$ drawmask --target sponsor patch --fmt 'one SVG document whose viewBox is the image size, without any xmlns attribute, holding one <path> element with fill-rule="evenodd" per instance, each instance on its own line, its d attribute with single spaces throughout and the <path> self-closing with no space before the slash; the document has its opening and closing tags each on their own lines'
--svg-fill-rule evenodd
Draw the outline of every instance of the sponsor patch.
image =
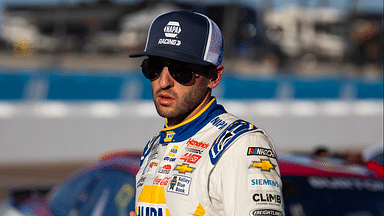
<svg viewBox="0 0 384 216">
<path fill-rule="evenodd" d="M 189 167 L 189 164 L 184 163 L 181 165 L 177 165 L 174 170 L 178 170 L 180 174 L 181 173 L 185 174 L 187 172 L 191 173 L 193 172 L 195 168 L 193 167 Z"/>
<path fill-rule="evenodd" d="M 141 186 L 143 186 L 144 182 L 146 178 L 147 177 L 142 176 L 137 183 L 137 188 Z"/>
<path fill-rule="evenodd" d="M 158 149 L 159 143 L 155 143 L 153 147 L 152 148 L 152 149 L 148 158 L 148 162 L 149 161 L 156 159 L 157 159 L 158 155 Z"/>
<path fill-rule="evenodd" d="M 250 164 L 249 168 L 260 168 L 262 172 L 263 171 L 268 171 L 273 170 L 275 169 L 275 165 L 274 165 L 269 161 L 271 160 L 265 159 L 261 159 L 261 161 L 257 162 L 259 161 L 253 161 L 251 165 Z"/>
<path fill-rule="evenodd" d="M 156 161 L 152 161 L 148 162 L 146 166 L 143 171 L 143 174 L 154 173 L 158 165 L 159 164 L 157 160 Z"/>
<path fill-rule="evenodd" d="M 178 34 L 181 32 L 181 28 L 179 24 L 179 22 L 173 21 L 169 21 L 165 27 L 164 28 L 164 33 L 167 38 L 160 38 L 158 42 L 158 44 L 164 44 L 169 45 L 180 46 L 181 45 L 181 41 L 177 39 L 168 39 L 171 38 L 177 38 Z"/>
<path fill-rule="evenodd" d="M 208 143 L 201 141 L 197 141 L 192 138 L 190 138 L 186 143 L 187 146 L 191 148 L 203 151 L 209 147 L 209 143 Z"/>
<path fill-rule="evenodd" d="M 185 147 L 186 151 L 191 152 L 197 154 L 202 154 L 203 152 L 204 151 L 200 150 L 188 147 Z"/>
<path fill-rule="evenodd" d="M 248 189 L 251 190 L 260 190 L 264 189 L 269 186 L 273 187 L 273 188 L 277 189 L 281 187 L 278 182 L 272 179 L 268 179 L 267 176 L 263 175 L 248 175 Z"/>
<path fill-rule="evenodd" d="M 137 201 L 136 210 L 136 214 L 139 216 L 148 216 L 157 215 L 157 216 L 161 215 L 166 216 L 170 215 L 169 211 L 167 207 L 164 191 L 164 189 L 162 186 L 158 186 L 144 185 L 143 189 L 141 192 Z M 157 194 L 154 197 L 153 194 Z"/>
<path fill-rule="evenodd" d="M 175 21 L 169 21 L 165 27 L 164 28 L 164 32 L 166 37 L 170 37 L 173 38 L 177 37 L 177 35 L 181 32 L 181 28 L 179 22 Z"/>
<path fill-rule="evenodd" d="M 165 165 L 159 168 L 158 173 L 163 174 L 169 174 L 172 169 L 172 166 L 169 164 L 165 164 Z"/>
<path fill-rule="evenodd" d="M 264 148 L 258 147 L 249 147 L 247 153 L 248 156 L 254 156 L 252 155 L 262 156 L 266 156 L 272 158 L 276 158 L 276 156 L 275 152 L 271 149 Z"/>
<path fill-rule="evenodd" d="M 171 162 L 173 162 L 177 159 L 176 158 L 170 157 L 167 156 L 166 158 L 165 156 L 163 160 Z"/>
<path fill-rule="evenodd" d="M 173 138 L 176 133 L 172 131 L 166 131 L 166 136 L 164 140 L 164 142 L 171 142 Z"/>
<path fill-rule="evenodd" d="M 224 121 L 219 118 L 220 117 L 216 117 L 210 121 L 211 124 L 221 130 L 221 129 L 225 128 L 228 124 Z"/>
<path fill-rule="evenodd" d="M 145 158 L 156 148 L 159 142 L 160 136 L 160 134 L 158 134 L 150 140 L 145 147 L 143 151 L 143 153 L 140 160 L 140 165 L 141 167 L 143 163 Z M 149 157 L 148 160 L 152 160 L 154 158 Z M 157 150 L 156 153 L 155 158 L 157 158 Z"/>
<path fill-rule="evenodd" d="M 177 152 L 179 148 L 178 146 L 173 146 L 173 147 L 170 151 L 168 155 L 168 156 L 173 157 L 174 157 Z"/>
<path fill-rule="evenodd" d="M 180 160 L 182 160 L 187 163 L 189 163 L 196 164 L 196 163 L 202 156 L 196 154 L 190 153 L 185 153 L 183 157 L 180 158 Z"/>
<path fill-rule="evenodd" d="M 271 193 L 254 193 L 252 197 L 253 201 L 258 205 L 265 204 L 271 205 L 275 205 L 280 206 L 282 202 L 282 199 L 280 195 Z"/>
<path fill-rule="evenodd" d="M 179 46 L 181 45 L 181 41 L 180 40 L 172 39 L 159 39 L 158 44 L 162 44 L 169 45 Z"/>
<path fill-rule="evenodd" d="M 167 185 L 170 178 L 168 177 L 161 178 L 158 176 L 156 176 L 153 182 L 154 185 Z"/>
<path fill-rule="evenodd" d="M 253 209 L 255 210 L 251 210 L 249 216 L 283 216 L 284 214 L 280 211 L 275 210 L 271 209 Z"/>
<path fill-rule="evenodd" d="M 175 145 L 175 146 L 172 147 L 167 156 L 163 158 L 163 160 L 171 162 L 174 162 L 176 160 L 175 156 L 178 151 L 179 147 Z"/>
<path fill-rule="evenodd" d="M 189 191 L 192 179 L 193 178 L 183 176 L 175 175 L 173 175 L 170 180 L 167 190 L 167 191 L 184 195 L 189 195 Z"/>
</svg>

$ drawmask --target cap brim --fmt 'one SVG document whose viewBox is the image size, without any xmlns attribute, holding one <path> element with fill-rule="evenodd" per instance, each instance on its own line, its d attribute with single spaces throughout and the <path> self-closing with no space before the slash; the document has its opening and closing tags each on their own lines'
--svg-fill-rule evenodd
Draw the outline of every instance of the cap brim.
<svg viewBox="0 0 384 216">
<path fill-rule="evenodd" d="M 150 56 L 163 57 L 175 60 L 193 64 L 204 65 L 213 65 L 212 63 L 199 59 L 196 58 L 192 56 L 189 56 L 185 54 L 180 54 L 173 52 L 169 52 L 162 50 L 157 50 L 155 51 L 147 51 L 131 54 L 130 53 L 129 57 L 133 58 L 145 56 Z"/>
</svg>

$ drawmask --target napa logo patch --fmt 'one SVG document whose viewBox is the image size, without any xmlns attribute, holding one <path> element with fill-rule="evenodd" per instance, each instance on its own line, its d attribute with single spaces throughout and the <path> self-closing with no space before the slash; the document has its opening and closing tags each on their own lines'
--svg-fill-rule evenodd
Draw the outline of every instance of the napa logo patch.
<svg viewBox="0 0 384 216">
<path fill-rule="evenodd" d="M 176 175 L 172 175 L 171 179 L 168 185 L 167 191 L 184 195 L 189 195 L 190 186 L 192 181 L 192 178 L 183 176 Z"/>
<path fill-rule="evenodd" d="M 225 128 L 228 124 L 223 120 L 222 120 L 218 117 L 216 117 L 210 121 L 211 124 L 221 130 L 221 129 Z"/>
<path fill-rule="evenodd" d="M 142 190 L 137 201 L 136 210 L 136 214 L 139 216 L 151 216 L 155 215 L 160 216 L 170 216 L 170 213 L 167 207 L 167 205 L 164 192 L 164 188 L 161 186 L 145 185 Z"/>
<path fill-rule="evenodd" d="M 164 142 L 171 142 L 173 138 L 176 133 L 172 131 L 166 131 L 166 136 L 164 140 Z"/>
<path fill-rule="evenodd" d="M 179 22 L 175 21 L 169 21 L 163 30 L 164 32 L 165 37 L 168 37 L 166 38 L 160 38 L 158 42 L 158 44 L 163 44 L 167 45 L 180 46 L 181 44 L 181 40 L 176 39 L 175 40 L 181 31 L 182 30 L 180 25 Z"/>
<path fill-rule="evenodd" d="M 181 28 L 179 22 L 173 21 L 169 21 L 165 27 L 164 28 L 164 32 L 166 37 L 175 38 L 176 38 L 179 33 L 181 32 Z"/>
</svg>

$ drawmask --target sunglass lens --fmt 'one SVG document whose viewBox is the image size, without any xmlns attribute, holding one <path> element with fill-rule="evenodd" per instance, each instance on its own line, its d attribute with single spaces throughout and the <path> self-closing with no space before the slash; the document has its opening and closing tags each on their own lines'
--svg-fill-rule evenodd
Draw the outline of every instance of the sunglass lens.
<svg viewBox="0 0 384 216">
<path fill-rule="evenodd" d="M 172 77 L 178 82 L 181 84 L 189 83 L 191 80 L 193 75 L 192 72 L 171 72 Z"/>
<path fill-rule="evenodd" d="M 176 62 L 174 62 L 167 64 L 167 65 L 169 72 L 173 78 L 174 79 L 181 84 L 185 84 L 190 82 L 192 80 L 193 74 L 193 70 L 188 64 Z M 161 73 L 165 65 L 165 64 L 160 61 L 145 59 L 142 63 L 141 68 L 142 66 L 142 71 L 145 77 L 151 80 L 152 80 L 158 77 Z"/>
<path fill-rule="evenodd" d="M 178 82 L 182 84 L 188 83 L 191 81 L 193 74 L 192 70 L 191 69 L 187 64 L 181 63 L 178 63 L 174 64 L 170 64 L 169 66 L 169 70 L 172 77 Z"/>
<path fill-rule="evenodd" d="M 159 76 L 162 71 L 163 66 L 158 62 L 152 61 L 148 60 L 150 59 L 144 59 L 141 66 L 142 67 L 142 71 L 145 77 L 151 80 L 154 79 Z"/>
</svg>

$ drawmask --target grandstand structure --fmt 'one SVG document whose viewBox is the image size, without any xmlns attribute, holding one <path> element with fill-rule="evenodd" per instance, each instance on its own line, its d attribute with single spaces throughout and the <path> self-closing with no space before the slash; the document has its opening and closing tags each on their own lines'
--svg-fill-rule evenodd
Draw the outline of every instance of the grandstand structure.
<svg viewBox="0 0 384 216">
<path fill-rule="evenodd" d="M 131 1 L 135 4 L 117 5 L 102 0 L 95 4 L 36 6 L 32 7 L 9 5 L 6 9 L 0 39 L 0 164 L 18 161 L 91 158 L 110 150 L 128 148 L 141 150 L 150 137 L 163 126 L 164 120 L 157 115 L 152 100 L 150 84 L 139 71 L 140 62 L 129 60 L 127 54 L 142 49 L 144 41 L 145 35 L 156 9 L 151 3 L 165 1 Z M 320 10 L 322 19 L 304 22 L 311 11 L 299 8 L 291 8 L 287 11 L 274 11 L 268 15 L 270 8 L 255 8 L 251 1 L 237 1 L 239 5 L 214 3 L 205 5 L 187 4 L 175 0 L 173 5 L 159 8 L 170 10 L 176 7 L 193 9 L 208 14 L 223 29 L 228 59 L 224 60 L 225 73 L 220 85 L 212 93 L 228 111 L 266 130 L 273 139 L 278 151 L 311 151 L 316 145 L 326 145 L 333 149 L 360 149 L 383 141 L 383 95 L 382 50 L 376 49 L 382 41 L 382 14 L 361 13 L 345 14 L 343 19 L 338 16 L 329 17 L 326 10 Z M 313 40 L 325 43 L 314 46 Z M 361 30 L 368 29 L 369 37 Z M 289 19 L 285 18 L 286 13 L 292 14 Z M 287 51 L 297 51 L 291 55 Z M 337 55 L 330 55 L 334 51 Z"/>
</svg>

